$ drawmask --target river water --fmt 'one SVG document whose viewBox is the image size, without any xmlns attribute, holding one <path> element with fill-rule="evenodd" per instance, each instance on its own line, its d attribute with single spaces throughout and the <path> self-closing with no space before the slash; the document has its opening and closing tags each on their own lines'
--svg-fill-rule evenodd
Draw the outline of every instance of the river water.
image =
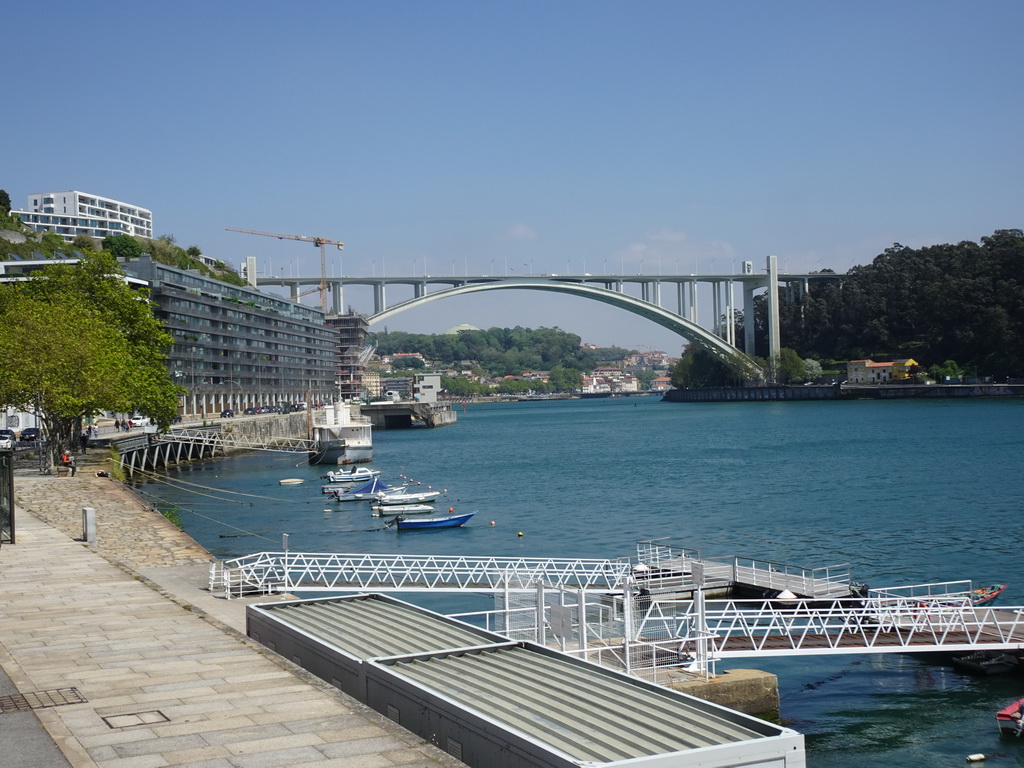
<svg viewBox="0 0 1024 768">
<path fill-rule="evenodd" d="M 743 555 L 811 567 L 850 563 L 854 578 L 875 587 L 970 579 L 977 584 L 1010 582 L 1001 605 L 1024 605 L 1024 578 L 1020 578 L 1024 402 L 1016 400 L 670 404 L 652 396 L 635 398 L 472 405 L 458 413 L 458 424 L 438 430 L 375 431 L 374 464 L 390 483 L 408 479 L 448 491 L 438 504 L 479 514 L 465 528 L 404 534 L 384 529 L 363 505 L 328 503 L 318 491 L 323 470 L 282 454 L 260 453 L 170 470 L 167 484 L 147 483 L 140 490 L 179 510 L 185 530 L 219 558 L 280 548 L 284 532 L 293 551 L 576 557 L 633 556 L 637 541 L 664 537 L 709 556 Z M 993 712 L 1024 694 L 1024 677 L 976 678 L 912 655 L 880 654 L 733 662 L 779 674 L 783 721 L 806 735 L 809 766 L 929 768 L 962 763 L 967 754 L 988 753 L 987 766 L 1024 765 L 1024 742 L 997 736 Z M 467 610 L 436 598 L 420 602 L 436 609 Z M 302 486 L 280 486 L 283 478 L 304 478 Z"/>
</svg>

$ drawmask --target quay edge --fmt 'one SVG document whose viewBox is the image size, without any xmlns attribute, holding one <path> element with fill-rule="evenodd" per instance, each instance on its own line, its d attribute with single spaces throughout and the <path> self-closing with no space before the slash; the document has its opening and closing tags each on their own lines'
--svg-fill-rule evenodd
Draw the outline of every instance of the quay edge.
<svg viewBox="0 0 1024 768">
<path fill-rule="evenodd" d="M 1024 384 L 980 384 L 946 385 L 827 385 L 793 386 L 774 385 L 753 387 L 714 387 L 694 389 L 671 389 L 661 398 L 665 402 L 756 402 L 848 400 L 876 399 L 881 400 L 910 399 L 1024 397 Z"/>
</svg>

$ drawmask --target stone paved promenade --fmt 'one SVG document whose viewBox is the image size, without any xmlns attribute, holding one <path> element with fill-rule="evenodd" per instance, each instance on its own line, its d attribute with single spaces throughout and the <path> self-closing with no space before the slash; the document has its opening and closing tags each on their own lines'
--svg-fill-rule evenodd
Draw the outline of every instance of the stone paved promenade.
<svg viewBox="0 0 1024 768">
<path fill-rule="evenodd" d="M 459 762 L 244 636 L 244 601 L 217 599 L 204 590 L 210 555 L 156 512 L 147 509 L 113 479 L 96 477 L 92 455 L 75 477 L 49 477 L 25 469 L 16 472 L 16 544 L 0 546 L 0 669 L 0 696 L 75 689 L 86 701 L 0 716 L 0 765 L 21 768 L 83 767 L 158 768 L 165 766 L 236 768 L 335 766 L 350 768 L 462 766 Z M 97 547 L 82 542 L 82 506 L 96 509 Z"/>
</svg>

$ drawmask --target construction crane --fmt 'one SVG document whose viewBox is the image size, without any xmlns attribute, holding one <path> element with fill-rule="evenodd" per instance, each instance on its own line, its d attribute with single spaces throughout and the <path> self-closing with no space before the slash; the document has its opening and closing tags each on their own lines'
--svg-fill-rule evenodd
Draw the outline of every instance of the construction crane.
<svg viewBox="0 0 1024 768">
<path fill-rule="evenodd" d="M 321 309 L 327 314 L 327 276 L 325 246 L 330 245 L 336 245 L 339 251 L 343 249 L 343 242 L 330 240 L 325 238 L 290 234 L 284 234 L 234 228 L 226 228 L 226 230 L 281 239 L 295 240 L 305 242 L 309 242 L 319 247 L 320 251 L 321 273 L 319 287 L 297 294 L 296 298 L 300 298 L 319 289 Z"/>
</svg>

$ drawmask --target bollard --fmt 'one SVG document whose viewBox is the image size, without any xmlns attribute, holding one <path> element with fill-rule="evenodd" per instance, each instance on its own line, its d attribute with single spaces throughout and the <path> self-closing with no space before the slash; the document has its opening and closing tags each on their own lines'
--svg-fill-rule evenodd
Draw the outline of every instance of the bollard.
<svg viewBox="0 0 1024 768">
<path fill-rule="evenodd" d="M 96 527 L 95 508 L 84 507 L 82 510 L 82 517 L 83 531 L 82 540 L 91 546 L 96 546 Z"/>
</svg>

